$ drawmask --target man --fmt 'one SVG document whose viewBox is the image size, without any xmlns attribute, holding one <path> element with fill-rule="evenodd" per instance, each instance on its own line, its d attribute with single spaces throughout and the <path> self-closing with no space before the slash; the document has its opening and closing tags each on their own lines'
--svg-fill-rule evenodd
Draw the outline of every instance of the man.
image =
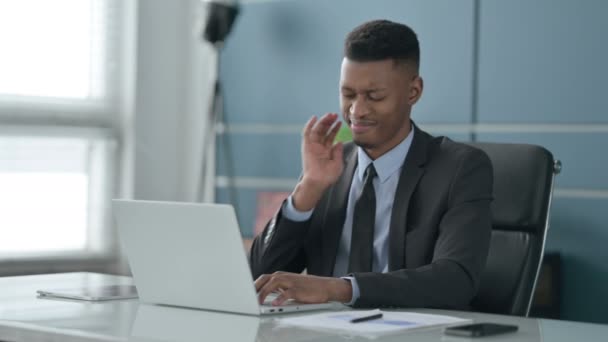
<svg viewBox="0 0 608 342">
<path fill-rule="evenodd" d="M 364 23 L 346 37 L 340 84 L 342 118 L 352 131 L 354 144 L 333 144 L 341 123 L 338 114 L 330 113 L 308 121 L 302 133 L 302 152 L 303 172 L 297 185 L 278 213 L 254 241 L 251 251 L 251 266 L 261 303 L 270 292 L 280 292 L 272 304 L 279 305 L 289 298 L 306 303 L 337 301 L 358 307 L 431 307 L 467 309 L 476 292 L 488 252 L 491 225 L 492 169 L 489 159 L 483 152 L 467 145 L 456 143 L 444 137 L 433 137 L 416 127 L 410 119 L 411 110 L 422 94 L 423 82 L 419 74 L 419 44 L 415 33 L 408 26 L 383 20 Z M 308 274 L 300 274 L 305 268 Z"/>
</svg>

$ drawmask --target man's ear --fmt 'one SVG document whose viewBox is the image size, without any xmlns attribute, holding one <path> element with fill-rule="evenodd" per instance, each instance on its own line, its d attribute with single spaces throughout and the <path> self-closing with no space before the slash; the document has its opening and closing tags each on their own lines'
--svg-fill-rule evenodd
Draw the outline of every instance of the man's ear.
<svg viewBox="0 0 608 342">
<path fill-rule="evenodd" d="M 416 75 L 412 80 L 410 84 L 410 89 L 408 99 L 408 103 L 411 107 L 412 106 L 419 100 L 422 95 L 423 89 L 423 80 L 420 76 Z"/>
</svg>

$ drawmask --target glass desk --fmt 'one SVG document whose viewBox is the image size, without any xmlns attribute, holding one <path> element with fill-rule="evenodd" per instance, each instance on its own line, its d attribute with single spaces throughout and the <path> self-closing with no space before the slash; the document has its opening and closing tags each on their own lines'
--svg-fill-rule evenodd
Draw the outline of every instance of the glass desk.
<svg viewBox="0 0 608 342">
<path fill-rule="evenodd" d="M 75 287 L 89 285 L 105 285 L 132 284 L 132 278 L 92 273 L 64 273 L 0 278 L 0 341 L 241 341 L 245 342 L 262 341 L 371 341 L 368 337 L 349 335 L 345 333 L 321 331 L 278 325 L 276 319 L 282 316 L 258 317 L 155 305 L 140 304 L 138 300 L 131 300 L 100 302 L 88 302 L 37 298 L 36 290 L 42 289 Z M 538 319 L 455 311 L 419 309 L 410 311 L 441 314 L 472 319 L 477 322 L 493 322 L 519 325 L 519 332 L 484 338 L 485 341 L 604 341 L 608 335 L 608 325 L 602 325 L 543 319 Z M 472 340 L 467 338 L 444 336 L 442 328 L 431 328 L 424 330 L 417 330 L 391 335 L 380 336 L 373 341 L 427 341 L 460 342 Z"/>
</svg>

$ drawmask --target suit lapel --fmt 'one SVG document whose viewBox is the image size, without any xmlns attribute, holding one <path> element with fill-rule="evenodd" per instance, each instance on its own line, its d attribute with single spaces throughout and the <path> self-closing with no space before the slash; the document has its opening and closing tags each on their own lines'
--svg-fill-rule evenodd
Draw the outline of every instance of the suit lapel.
<svg viewBox="0 0 608 342">
<path fill-rule="evenodd" d="M 401 171 L 395 195 L 391 217 L 389 236 L 389 271 L 405 268 L 405 244 L 406 226 L 410 201 L 412 195 L 418 183 L 424 172 L 424 166 L 427 156 L 427 150 L 430 136 L 412 123 L 414 126 L 414 137 L 410 148 Z"/>
<path fill-rule="evenodd" d="M 357 149 L 353 146 L 351 152 L 346 157 L 344 172 L 332 189 L 329 198 L 329 202 L 327 206 L 326 219 L 322 227 L 322 260 L 328 260 L 323 266 L 324 276 L 332 276 L 340 239 L 342 234 L 344 224 L 349 193 L 353 176 L 357 163 Z"/>
</svg>

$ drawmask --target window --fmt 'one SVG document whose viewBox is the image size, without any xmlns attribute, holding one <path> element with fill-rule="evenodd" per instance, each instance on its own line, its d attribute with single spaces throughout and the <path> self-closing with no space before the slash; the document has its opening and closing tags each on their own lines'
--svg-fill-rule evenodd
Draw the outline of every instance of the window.
<svg viewBox="0 0 608 342">
<path fill-rule="evenodd" d="M 40 254 L 67 253 L 82 253 L 99 251 L 98 240 L 92 241 L 91 234 L 102 228 L 103 219 L 99 214 L 105 210 L 99 201 L 106 202 L 109 194 L 105 185 L 111 178 L 108 160 L 112 158 L 113 148 L 107 139 L 91 137 L 37 137 L 13 135 L 9 136 L 3 135 L 0 139 L 0 205 L 3 213 L 0 217 L 0 229 L 2 236 L 0 240 L 0 256 L 35 256 Z"/>
<path fill-rule="evenodd" d="M 6 101 L 8 96 L 10 101 L 32 101 L 31 97 L 40 97 L 48 99 L 79 99 L 84 100 L 103 99 L 108 84 L 111 80 L 109 71 L 113 67 L 112 52 L 116 52 L 115 33 L 118 8 L 114 1 L 104 0 L 56 0 L 52 1 L 36 0 L 2 0 L 0 4 L 0 39 L 2 51 L 2 59 L 0 65 L 0 92 Z"/>
<path fill-rule="evenodd" d="M 113 245 L 109 216 L 109 200 L 113 195 L 117 155 L 117 144 L 120 128 L 124 81 L 121 77 L 124 66 L 124 29 L 128 20 L 125 11 L 131 1 L 111 0 L 0 0 L 0 93 L 0 229 L 0 260 L 61 255 L 88 257 L 95 255 L 107 255 Z"/>
</svg>

